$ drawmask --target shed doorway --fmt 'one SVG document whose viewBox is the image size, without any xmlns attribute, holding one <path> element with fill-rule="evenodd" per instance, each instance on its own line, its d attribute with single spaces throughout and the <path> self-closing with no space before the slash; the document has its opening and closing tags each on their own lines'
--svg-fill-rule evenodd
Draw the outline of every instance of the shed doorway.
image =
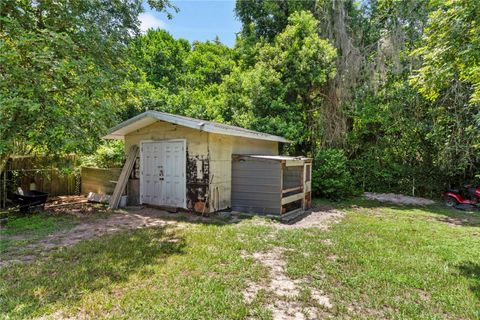
<svg viewBox="0 0 480 320">
<path fill-rule="evenodd" d="M 186 163 L 185 140 L 175 140 L 147 141 L 141 141 L 140 160 L 140 203 L 161 206 L 186 208 Z"/>
</svg>

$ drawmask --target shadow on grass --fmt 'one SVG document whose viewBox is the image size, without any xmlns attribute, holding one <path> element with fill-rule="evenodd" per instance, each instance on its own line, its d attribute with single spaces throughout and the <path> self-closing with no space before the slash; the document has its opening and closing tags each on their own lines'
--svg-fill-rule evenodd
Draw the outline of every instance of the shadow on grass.
<svg viewBox="0 0 480 320">
<path fill-rule="evenodd" d="M 358 208 L 379 209 L 385 208 L 402 211 L 410 211 L 415 209 L 423 211 L 423 212 L 435 215 L 435 220 L 453 225 L 473 227 L 480 227 L 480 210 L 469 212 L 446 207 L 438 203 L 431 205 L 427 205 L 423 206 L 419 205 L 403 205 L 383 202 L 361 198 L 355 198 L 337 202 L 333 202 L 322 199 L 316 199 L 315 204 L 324 206 L 328 205 L 336 208 L 340 210 L 354 209 Z"/>
<path fill-rule="evenodd" d="M 479 263 L 469 262 L 464 262 L 458 266 L 458 268 L 461 274 L 462 275 L 467 278 L 472 280 L 473 284 L 470 286 L 470 290 L 474 293 L 476 297 L 480 300 L 480 265 Z"/>
<path fill-rule="evenodd" d="M 134 214 L 146 218 L 161 219 L 166 221 L 177 222 L 183 222 L 195 224 L 214 225 L 218 226 L 222 226 L 227 225 L 232 223 L 231 219 L 227 216 L 222 216 L 218 213 L 210 214 L 201 214 L 192 212 L 185 210 L 180 210 L 177 212 L 168 212 L 159 208 L 147 206 L 140 209 L 135 209 L 127 208 L 128 214 Z"/>
<path fill-rule="evenodd" d="M 83 242 L 54 254 L 44 260 L 29 264 L 16 265 L 0 270 L 0 276 L 3 282 L 0 286 L 0 300 L 2 307 L 2 312 L 14 318 L 28 318 L 54 303 L 64 306 L 73 304 L 81 299 L 84 294 L 98 290 L 107 290 L 121 283 L 128 282 L 131 276 L 148 277 L 152 272 L 149 266 L 162 263 L 171 255 L 183 253 L 186 245 L 184 239 L 176 237 L 173 232 L 168 232 L 169 226 L 128 231 Z"/>
</svg>

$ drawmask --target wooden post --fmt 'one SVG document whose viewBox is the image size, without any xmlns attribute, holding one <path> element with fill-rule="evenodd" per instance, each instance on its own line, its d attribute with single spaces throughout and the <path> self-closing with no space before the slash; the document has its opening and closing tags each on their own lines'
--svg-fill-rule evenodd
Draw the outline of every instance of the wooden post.
<svg viewBox="0 0 480 320">
<path fill-rule="evenodd" d="M 305 162 L 304 161 L 302 167 L 301 182 L 303 186 L 302 195 L 303 195 L 302 200 L 302 209 L 305 210 L 306 208 L 305 196 L 306 194 L 306 171 L 307 167 Z"/>
<path fill-rule="evenodd" d="M 127 158 L 117 183 L 111 198 L 110 199 L 109 209 L 114 209 L 118 208 L 119 203 L 128 181 L 131 172 L 134 166 L 135 161 L 139 152 L 139 149 L 137 145 L 133 145 L 130 149 L 129 154 L 128 152 Z"/>
<path fill-rule="evenodd" d="M 6 169 L 5 171 L 1 173 L 2 180 L 1 193 L 1 207 L 4 208 L 5 208 L 6 204 Z"/>
</svg>

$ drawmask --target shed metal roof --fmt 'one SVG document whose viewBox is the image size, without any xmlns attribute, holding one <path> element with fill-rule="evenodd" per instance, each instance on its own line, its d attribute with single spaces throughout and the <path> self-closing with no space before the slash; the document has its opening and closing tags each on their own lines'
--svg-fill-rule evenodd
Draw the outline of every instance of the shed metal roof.
<svg viewBox="0 0 480 320">
<path fill-rule="evenodd" d="M 312 158 L 308 158 L 303 156 L 293 156 L 273 155 L 242 155 L 240 156 L 246 157 L 262 159 L 275 160 L 280 160 L 278 161 L 287 160 L 309 160 Z"/>
<path fill-rule="evenodd" d="M 241 154 L 243 155 L 233 155 L 234 157 L 239 158 L 248 158 L 259 159 L 277 161 L 300 161 L 311 162 L 313 158 L 310 158 L 302 156 L 293 156 L 273 155 L 245 155 Z"/>
<path fill-rule="evenodd" d="M 202 131 L 218 134 L 242 137 L 246 138 L 289 143 L 292 142 L 282 137 L 255 131 L 235 126 L 214 122 L 198 119 L 162 112 L 150 110 L 127 120 L 110 129 L 108 134 L 102 138 L 109 139 L 123 139 L 125 135 L 149 125 L 157 121 L 163 121 L 183 126 Z"/>
</svg>

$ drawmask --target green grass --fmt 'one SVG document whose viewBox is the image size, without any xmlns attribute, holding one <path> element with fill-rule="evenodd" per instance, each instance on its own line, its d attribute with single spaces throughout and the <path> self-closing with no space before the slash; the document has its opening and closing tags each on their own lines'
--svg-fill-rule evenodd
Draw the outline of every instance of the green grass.
<svg viewBox="0 0 480 320">
<path fill-rule="evenodd" d="M 69 229 L 75 225 L 75 218 L 67 216 L 52 216 L 40 214 L 34 214 L 34 215 L 15 217 L 10 217 L 7 227 L 0 229 L 0 254 L 5 254 L 13 250 L 23 249 L 22 247 L 39 239 L 41 239 L 50 234 L 57 231 Z"/>
<path fill-rule="evenodd" d="M 268 270 L 247 256 L 259 251 L 267 251 L 277 246 L 286 248 L 287 274 L 294 279 L 308 279 L 300 300 L 310 306 L 309 289 L 317 287 L 328 295 L 334 307 L 323 311 L 326 315 L 336 318 L 372 319 L 377 318 L 404 319 L 480 319 L 480 214 L 463 213 L 436 207 L 401 207 L 385 205 L 369 201 L 355 200 L 334 204 L 347 213 L 343 221 L 332 226 L 328 232 L 315 229 L 279 229 L 258 223 L 259 219 L 248 219 L 234 225 L 182 223 L 182 228 L 167 227 L 143 229 L 119 233 L 88 241 L 54 252 L 45 259 L 32 263 L 15 265 L 0 270 L 0 318 L 12 319 L 29 318 L 61 312 L 64 317 L 79 315 L 94 318 L 133 319 L 243 319 L 249 317 L 271 319 L 271 312 L 264 307 L 274 298 L 271 293 L 263 291 L 249 306 L 243 300 L 242 291 L 246 286 L 246 280 L 260 282 L 268 278 Z M 47 223 L 42 227 L 35 221 L 21 223 L 15 234 L 56 228 Z"/>
<path fill-rule="evenodd" d="M 174 231 L 169 228 L 152 228 L 132 231 L 103 237 L 99 240 L 86 241 L 57 253 L 47 260 L 28 265 L 20 265 L 3 271 L 0 276 L 5 280 L 0 290 L 2 309 L 13 318 L 26 318 L 54 312 L 61 307 L 68 313 L 83 312 L 94 318 L 109 316 L 116 318 L 131 319 L 161 318 L 170 319 L 209 319 L 213 318 L 238 319 L 247 315 L 249 309 L 240 302 L 244 278 L 258 278 L 263 274 L 261 269 L 241 257 L 241 250 L 248 250 L 253 243 L 243 245 L 237 241 L 237 228 L 212 225 L 192 225 L 184 230 Z M 248 227 L 246 233 L 263 234 L 265 228 L 259 227 Z M 263 248 L 260 238 L 254 250 Z"/>
<path fill-rule="evenodd" d="M 282 233 L 283 245 L 294 248 L 298 252 L 311 252 L 307 260 L 299 254 L 292 254 L 288 257 L 290 274 L 294 277 L 308 276 L 316 267 L 326 276 L 312 283 L 320 288 L 329 288 L 328 292 L 334 297 L 335 315 L 340 316 L 346 313 L 348 309 L 359 309 L 359 318 L 457 319 L 461 318 L 480 319 L 480 215 L 457 212 L 437 207 L 424 208 L 387 206 L 372 202 L 357 202 L 339 204 L 348 214 L 344 221 L 333 228 L 330 232 L 319 235 L 308 231 Z M 317 246 L 319 238 L 332 240 L 333 246 Z M 442 222 L 446 219 L 456 219 L 464 223 L 456 225 Z M 327 258 L 336 255 L 336 260 Z"/>
</svg>

